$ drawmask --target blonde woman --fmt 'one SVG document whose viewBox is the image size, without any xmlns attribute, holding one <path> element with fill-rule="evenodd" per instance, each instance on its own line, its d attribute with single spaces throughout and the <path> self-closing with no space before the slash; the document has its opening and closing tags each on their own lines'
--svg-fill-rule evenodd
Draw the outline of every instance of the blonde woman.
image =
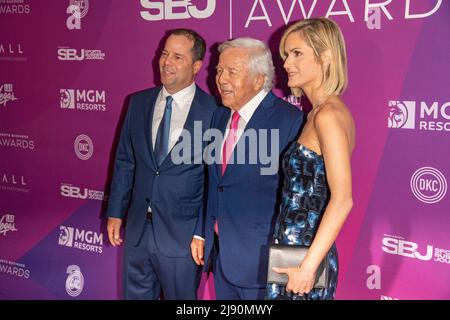
<svg viewBox="0 0 450 320">
<path fill-rule="evenodd" d="M 287 274 L 288 280 L 286 285 L 267 283 L 266 299 L 334 299 L 338 275 L 338 261 L 335 241 L 352 207 L 351 156 L 355 143 L 355 130 L 352 115 L 339 96 L 344 90 L 347 84 L 346 56 L 344 39 L 338 26 L 332 20 L 324 18 L 302 20 L 292 25 L 285 31 L 280 44 L 280 53 L 284 61 L 284 67 L 288 75 L 288 85 L 296 96 L 306 95 L 313 107 L 300 136 L 290 147 L 283 158 L 284 181 L 282 201 L 273 239 L 277 244 L 308 246 L 308 252 L 301 264 L 286 268 L 273 268 L 275 272 Z M 313 288 L 318 267 L 326 256 L 328 265 L 328 280 L 325 288 Z"/>
</svg>

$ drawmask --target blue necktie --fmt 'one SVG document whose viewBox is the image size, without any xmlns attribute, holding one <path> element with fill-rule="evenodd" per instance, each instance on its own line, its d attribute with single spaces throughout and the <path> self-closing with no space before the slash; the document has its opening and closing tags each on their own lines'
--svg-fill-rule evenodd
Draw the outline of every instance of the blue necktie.
<svg viewBox="0 0 450 320">
<path fill-rule="evenodd" d="M 173 96 L 166 96 L 166 103 L 163 117 L 161 121 L 159 126 L 155 143 L 154 151 L 158 165 L 161 165 L 163 161 L 167 155 L 169 151 L 169 143 L 170 123 L 171 119 Z"/>
</svg>

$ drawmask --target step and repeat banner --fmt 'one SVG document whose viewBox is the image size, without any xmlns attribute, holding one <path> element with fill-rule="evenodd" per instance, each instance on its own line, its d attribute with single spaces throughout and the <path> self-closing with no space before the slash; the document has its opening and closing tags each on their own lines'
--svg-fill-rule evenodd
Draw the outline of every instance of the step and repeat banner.
<svg viewBox="0 0 450 320">
<path fill-rule="evenodd" d="M 353 157 L 354 207 L 337 241 L 340 267 L 337 299 L 450 299 L 450 197 L 448 187 L 450 176 L 450 2 L 445 0 L 151 0 L 0 0 L 0 299 L 121 299 L 121 272 L 122 250 L 109 246 L 103 216 L 106 207 L 115 147 L 130 94 L 158 84 L 157 60 L 163 44 L 161 40 L 168 29 L 187 27 L 198 31 L 206 40 L 209 48 L 198 81 L 201 87 L 212 94 L 216 93 L 214 77 L 218 43 L 234 37 L 251 36 L 266 41 L 273 51 L 277 75 L 276 94 L 283 97 L 289 94 L 281 60 L 278 56 L 278 43 L 286 24 L 307 17 L 327 16 L 336 21 L 344 33 L 348 52 L 349 86 L 343 97 L 354 116 L 357 129 L 357 142 Z M 200 299 L 215 299 L 213 280 L 204 276 L 199 291 Z"/>
</svg>

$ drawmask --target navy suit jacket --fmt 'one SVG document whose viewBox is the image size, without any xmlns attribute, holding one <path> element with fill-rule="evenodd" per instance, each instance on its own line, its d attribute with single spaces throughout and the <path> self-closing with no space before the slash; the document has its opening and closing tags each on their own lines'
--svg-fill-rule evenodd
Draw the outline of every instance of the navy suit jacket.
<svg viewBox="0 0 450 320">
<path fill-rule="evenodd" d="M 236 286 L 251 288 L 260 288 L 265 287 L 266 281 L 268 258 L 268 247 L 271 242 L 275 216 L 278 211 L 281 181 L 280 158 L 290 143 L 297 138 L 304 120 L 303 112 L 269 92 L 257 108 L 246 127 L 231 156 L 235 158 L 241 143 L 248 143 L 245 147 L 246 164 L 228 164 L 224 175 L 221 174 L 221 164 L 208 164 L 208 171 L 209 179 L 207 208 L 205 216 L 205 269 L 211 263 L 209 259 L 213 248 L 214 238 L 214 223 L 217 218 L 219 229 L 219 252 L 223 271 L 226 278 Z M 261 163 L 259 156 L 256 164 L 249 163 L 249 150 L 252 146 L 242 138 L 251 129 L 279 129 L 279 149 L 276 155 L 277 168 L 275 174 L 269 175 L 261 175 L 260 169 L 268 166 Z M 230 115 L 230 109 L 220 108 L 214 112 L 211 126 L 220 130 L 224 134 Z M 270 150 L 270 133 L 266 147 Z M 260 148 L 262 141 L 259 133 L 258 142 Z"/>
<path fill-rule="evenodd" d="M 148 207 L 152 208 L 152 225 L 156 244 L 160 252 L 166 257 L 185 257 L 190 255 L 190 245 L 199 215 L 203 215 L 204 201 L 205 166 L 201 158 L 203 149 L 207 144 L 201 140 L 205 130 L 209 128 L 212 115 L 217 106 L 214 98 L 206 93 L 197 86 L 194 98 L 184 126 L 191 136 L 196 138 L 200 146 L 193 144 L 181 154 L 189 159 L 191 163 L 174 164 L 171 155 L 183 141 L 181 137 L 160 166 L 156 164 L 152 143 L 152 124 L 154 107 L 161 87 L 145 90 L 132 95 L 119 140 L 112 181 L 107 212 L 108 217 L 124 218 L 127 211 L 127 218 L 125 240 L 133 245 L 137 245 L 143 233 Z M 202 123 L 202 130 L 194 129 L 194 121 Z"/>
</svg>

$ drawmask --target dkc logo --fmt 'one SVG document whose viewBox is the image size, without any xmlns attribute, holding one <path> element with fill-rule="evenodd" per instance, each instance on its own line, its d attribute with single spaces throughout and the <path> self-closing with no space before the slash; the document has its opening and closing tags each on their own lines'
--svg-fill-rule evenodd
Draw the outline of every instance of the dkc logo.
<svg viewBox="0 0 450 320">
<path fill-rule="evenodd" d="M 437 203 L 445 197 L 447 190 L 447 182 L 446 178 L 442 172 L 435 168 L 431 167 L 422 167 L 414 172 L 411 178 L 410 184 L 412 192 L 417 199 L 425 203 L 430 204 Z"/>
<path fill-rule="evenodd" d="M 192 0 L 164 0 L 164 1 L 140 0 L 142 7 L 149 10 L 139 12 L 142 18 L 149 21 L 172 20 L 177 20 L 193 18 L 200 19 L 208 18 L 214 13 L 216 5 L 216 0 L 209 0 L 195 1 L 198 2 L 206 2 L 206 6 L 203 10 L 199 10 L 197 6 L 192 3 Z"/>
</svg>

